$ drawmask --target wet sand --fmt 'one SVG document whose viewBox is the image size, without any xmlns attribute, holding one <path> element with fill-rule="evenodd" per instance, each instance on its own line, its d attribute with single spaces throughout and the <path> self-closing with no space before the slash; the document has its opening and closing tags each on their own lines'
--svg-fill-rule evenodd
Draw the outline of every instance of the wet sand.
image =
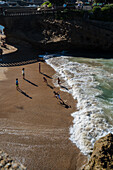
<svg viewBox="0 0 113 170">
<path fill-rule="evenodd" d="M 53 69 L 45 63 L 41 63 L 41 67 L 42 75 L 38 70 L 38 62 L 36 63 L 30 64 L 22 66 L 8 67 L 8 69 L 5 73 L 6 79 L 0 81 L 0 140 L 0 148 L 6 152 L 14 159 L 20 162 L 26 166 L 28 170 L 38 170 L 36 169 L 45 170 L 72 170 L 77 169 L 79 170 L 82 165 L 85 164 L 87 159 L 73 143 L 69 139 L 69 128 L 72 124 L 73 119 L 70 114 L 76 110 L 76 104 L 71 95 L 67 93 L 61 92 L 60 93 L 62 99 L 67 101 L 68 104 L 71 105 L 71 108 L 67 109 L 60 105 L 57 99 L 54 96 L 52 92 L 60 89 L 54 87 L 52 83 L 52 75 L 55 73 Z M 19 86 L 21 90 L 19 91 L 16 90 L 15 81 L 17 77 L 19 80 Z M 25 68 L 25 80 L 23 80 L 21 72 L 23 67 Z M 44 74 L 48 81 L 49 87 L 44 83 L 43 78 Z M 1 72 L 2 67 L 0 67 Z"/>
</svg>

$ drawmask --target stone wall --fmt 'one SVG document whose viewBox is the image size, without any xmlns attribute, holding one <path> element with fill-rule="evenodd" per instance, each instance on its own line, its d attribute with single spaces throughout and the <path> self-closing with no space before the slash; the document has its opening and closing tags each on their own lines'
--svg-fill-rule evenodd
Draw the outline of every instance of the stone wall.
<svg viewBox="0 0 113 170">
<path fill-rule="evenodd" d="M 0 23 L 5 26 L 5 33 L 7 37 L 7 42 L 12 44 L 14 45 L 18 44 L 23 45 L 29 45 L 36 48 L 39 51 L 50 51 L 65 50 L 85 49 L 88 50 L 101 51 L 101 50 L 109 52 L 113 52 L 113 31 L 106 28 L 105 28 L 97 23 L 96 24 L 92 24 L 88 21 L 84 20 L 81 18 L 77 17 L 70 21 L 55 20 L 53 17 L 47 16 L 47 14 L 44 15 L 46 16 L 39 15 L 27 16 L 21 17 L 23 16 L 13 17 L 7 17 L 3 19 L 0 20 Z"/>
</svg>

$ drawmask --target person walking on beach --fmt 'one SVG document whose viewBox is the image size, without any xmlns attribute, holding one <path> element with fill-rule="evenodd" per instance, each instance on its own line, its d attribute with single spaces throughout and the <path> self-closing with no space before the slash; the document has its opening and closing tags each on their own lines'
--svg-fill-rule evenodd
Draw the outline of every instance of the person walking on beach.
<svg viewBox="0 0 113 170">
<path fill-rule="evenodd" d="M 16 89 L 18 90 L 19 89 L 18 78 L 16 78 Z"/>
<path fill-rule="evenodd" d="M 61 83 L 59 77 L 58 78 L 58 83 L 60 86 Z"/>
<path fill-rule="evenodd" d="M 44 77 L 43 78 L 44 82 L 48 85 L 47 79 Z"/>
<path fill-rule="evenodd" d="M 62 101 L 63 101 L 61 98 L 59 93 L 54 91 L 53 92 L 56 98 Z"/>
<path fill-rule="evenodd" d="M 59 93 L 55 91 L 53 91 L 55 97 L 58 98 Z"/>
<path fill-rule="evenodd" d="M 39 63 L 39 73 L 41 73 L 41 63 Z"/>
<path fill-rule="evenodd" d="M 22 71 L 23 79 L 25 79 L 25 71 L 23 67 Z"/>
</svg>

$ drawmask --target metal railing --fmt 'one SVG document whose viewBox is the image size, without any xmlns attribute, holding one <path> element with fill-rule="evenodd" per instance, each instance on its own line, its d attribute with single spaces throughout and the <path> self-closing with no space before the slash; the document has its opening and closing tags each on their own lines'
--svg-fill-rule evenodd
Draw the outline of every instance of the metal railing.
<svg viewBox="0 0 113 170">
<path fill-rule="evenodd" d="M 36 8 L 34 9 L 22 8 L 24 9 L 12 9 L 8 8 L 10 9 L 5 9 L 5 8 L 0 11 L 0 16 L 5 16 L 3 17 L 8 16 L 24 16 L 33 15 L 37 15 L 47 13 L 57 13 L 58 11 L 62 11 L 63 13 L 64 9 L 63 7 L 59 7 L 56 9 L 48 9 L 50 8 L 46 9 L 42 9 L 38 10 Z"/>
</svg>

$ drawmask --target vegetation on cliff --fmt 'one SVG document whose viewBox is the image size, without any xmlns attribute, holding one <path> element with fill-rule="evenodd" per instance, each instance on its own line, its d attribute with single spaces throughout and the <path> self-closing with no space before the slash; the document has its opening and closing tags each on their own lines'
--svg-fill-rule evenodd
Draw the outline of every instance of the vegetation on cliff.
<svg viewBox="0 0 113 170">
<path fill-rule="evenodd" d="M 105 6 L 101 7 L 97 6 L 93 7 L 92 12 L 90 12 L 90 19 L 92 19 L 104 21 L 113 21 L 113 4 L 106 4 Z"/>
</svg>

